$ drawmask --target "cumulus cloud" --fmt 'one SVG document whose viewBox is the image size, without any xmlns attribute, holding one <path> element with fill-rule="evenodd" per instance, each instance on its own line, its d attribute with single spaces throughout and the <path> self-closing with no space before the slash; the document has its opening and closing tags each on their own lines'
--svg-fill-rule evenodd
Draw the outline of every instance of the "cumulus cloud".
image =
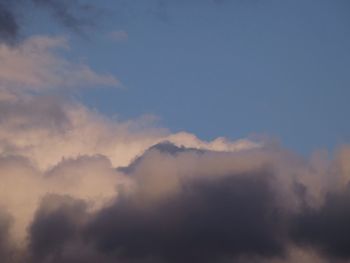
<svg viewBox="0 0 350 263">
<path fill-rule="evenodd" d="M 308 177 L 319 176 L 310 162 L 301 162 L 298 157 L 283 149 L 254 148 L 233 152 L 221 152 L 182 147 L 161 143 L 145 151 L 143 155 L 132 163 L 134 169 L 123 171 L 114 168 L 108 161 L 107 157 L 85 157 L 64 161 L 46 172 L 38 182 L 41 193 L 35 201 L 36 208 L 31 207 L 31 219 L 27 224 L 27 242 L 21 254 L 26 262 L 213 262 L 319 262 L 324 259 L 336 262 L 349 259 L 347 247 L 347 224 L 348 188 L 333 188 L 325 185 L 321 195 L 303 182 Z M 343 150 L 340 156 L 330 163 L 330 170 L 338 169 L 339 159 L 350 158 Z M 4 162 L 14 169 L 19 169 L 18 159 Z M 18 182 L 20 177 L 13 178 L 13 183 Z M 109 197 L 106 190 L 110 186 Z M 96 200 L 102 201 L 96 206 Z"/>
<path fill-rule="evenodd" d="M 211 142 L 205 142 L 188 133 L 171 134 L 167 131 L 153 128 L 137 121 L 121 122 L 113 121 L 90 110 L 77 102 L 44 96 L 15 93 L 1 99 L 1 148 L 0 169 L 2 190 L 0 196 L 2 210 L 9 215 L 4 224 L 4 231 L 2 235 L 6 257 L 14 253 L 23 257 L 26 262 L 112 262 L 119 260 L 126 262 L 191 262 L 196 261 L 225 262 L 233 259 L 248 262 L 253 260 L 272 262 L 287 262 L 292 256 L 314 258 L 315 250 L 337 259 L 337 246 L 342 240 L 332 242 L 332 230 L 336 227 L 341 231 L 347 228 L 342 223 L 346 215 L 342 214 L 347 204 L 346 186 L 349 179 L 348 169 L 349 151 L 345 146 L 336 156 L 335 160 L 319 164 L 321 157 L 316 155 L 309 161 L 276 146 L 271 147 L 245 140 L 234 142 L 219 138 Z M 312 252 L 295 253 L 305 244 Z M 341 251 L 339 258 L 346 258 L 347 254 Z M 327 179 L 333 178 L 333 184 L 329 184 Z M 329 199 L 332 193 L 337 194 L 335 198 Z"/>
<path fill-rule="evenodd" d="M 0 194 L 0 203 L 10 212 L 14 219 L 12 233 L 16 240 L 22 242 L 25 238 L 27 228 L 38 206 L 40 199 L 48 193 L 63 194 L 89 202 L 92 209 L 96 209 L 116 198 L 118 185 L 128 186 L 132 184 L 129 177 L 122 174 L 116 167 L 128 165 L 135 157 L 141 154 L 150 146 L 164 140 L 180 141 L 184 138 L 183 144 L 196 145 L 202 149 L 214 147 L 217 143 L 203 142 L 194 136 L 186 133 L 172 134 L 163 129 L 154 128 L 142 119 L 133 121 L 119 122 L 110 120 L 76 102 L 45 96 L 16 94 L 6 97 L 0 101 L 0 170 L 2 175 L 1 180 L 4 189 Z M 228 143 L 226 147 L 234 149 L 235 143 Z M 241 149 L 242 145 L 241 140 L 237 145 L 237 149 Z M 252 147 L 247 141 L 247 148 Z"/>
<path fill-rule="evenodd" d="M 305 262 L 309 260 L 321 261 L 320 256 L 335 260 L 348 260 L 347 241 L 340 233 L 346 233 L 347 225 L 348 184 L 346 164 L 350 157 L 345 147 L 321 172 L 314 159 L 308 161 L 280 147 L 256 146 L 237 150 L 214 150 L 203 146 L 212 144 L 203 142 L 202 147 L 182 146 L 169 142 L 157 144 L 147 149 L 148 145 L 164 138 L 186 138 L 185 134 L 175 135 L 156 135 L 148 144 L 139 139 L 146 134 L 138 136 L 139 148 L 132 153 L 134 157 L 143 152 L 139 157 L 123 162 L 130 164 L 122 169 L 112 163 L 113 155 L 120 150 L 119 155 L 123 156 L 123 148 L 118 144 L 114 144 L 115 152 L 98 155 L 90 152 L 77 156 L 63 149 L 59 150 L 64 157 L 53 166 L 40 169 L 34 164 L 30 154 L 25 157 L 19 157 L 23 149 L 9 155 L 3 152 L 0 162 L 2 189 L 0 193 L 1 206 L 8 216 L 1 233 L 5 246 L 2 253 L 7 256 L 14 254 L 20 255 L 17 262 L 114 262 Z M 336 179 L 334 185 L 326 184 L 327 180 L 320 180 L 324 173 Z M 317 182 L 318 187 L 313 187 L 312 183 Z"/>
<path fill-rule="evenodd" d="M 61 88 L 91 85 L 112 84 L 117 81 L 111 76 L 99 75 L 86 65 L 77 65 L 70 62 L 53 50 L 57 48 L 67 48 L 69 43 L 63 38 L 53 38 L 40 36 L 31 38 L 16 46 L 1 45 L 0 54 L 3 62 L 0 68 L 0 170 L 1 177 L 0 207 L 9 218 L 4 225 L 13 245 L 8 247 L 21 249 L 14 254 L 26 253 L 25 249 L 31 247 L 28 237 L 28 230 L 43 198 L 47 195 L 65 195 L 70 198 L 82 200 L 90 213 L 97 211 L 117 198 L 120 189 L 128 190 L 136 184 L 116 167 L 125 166 L 151 146 L 164 140 L 172 141 L 180 146 L 195 147 L 203 149 L 225 149 L 231 151 L 259 146 L 248 141 L 230 142 L 221 138 L 212 142 L 205 142 L 188 133 L 171 134 L 167 129 L 154 128 L 148 117 L 123 122 L 110 119 L 86 107 L 73 99 L 52 95 L 49 91 Z"/>
</svg>

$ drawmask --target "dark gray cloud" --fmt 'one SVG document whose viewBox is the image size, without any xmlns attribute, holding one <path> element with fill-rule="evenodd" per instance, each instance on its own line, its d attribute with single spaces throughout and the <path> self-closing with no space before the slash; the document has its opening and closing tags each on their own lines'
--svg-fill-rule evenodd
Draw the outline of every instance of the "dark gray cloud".
<svg viewBox="0 0 350 263">
<path fill-rule="evenodd" d="M 10 236 L 10 228 L 12 223 L 12 219 L 6 212 L 2 211 L 0 211 L 0 254 L 1 262 L 6 263 L 10 263 L 15 262 L 19 256 L 18 252 L 15 250 L 13 244 L 11 243 Z"/>
<path fill-rule="evenodd" d="M 95 6 L 83 0 L 79 1 L 63 0 L 0 0 L 0 41 L 12 44 L 18 41 L 19 37 L 26 25 L 25 20 L 22 16 L 29 19 L 26 15 L 32 13 L 32 8 L 36 8 L 50 13 L 55 20 L 65 27 L 83 36 L 87 28 L 95 25 L 95 20 L 101 10 Z M 184 1 L 162 0 L 154 0 L 150 1 L 145 4 L 138 1 L 119 0 L 114 3 L 113 17 L 116 15 L 121 17 L 125 16 L 133 18 L 138 14 L 137 10 L 141 7 L 146 8 L 145 12 L 150 13 L 163 20 L 168 20 L 168 10 L 174 5 L 181 5 L 210 3 L 219 4 L 226 2 L 226 0 L 200 0 Z"/>
<path fill-rule="evenodd" d="M 325 201 L 321 207 L 317 208 L 305 207 L 303 211 L 295 218 L 294 225 L 291 231 L 293 239 L 301 246 L 311 246 L 318 250 L 325 255 L 333 258 L 344 259 L 350 259 L 350 228 L 349 224 L 350 220 L 350 187 L 348 186 L 345 190 L 338 192 L 333 192 L 328 194 Z"/>
<path fill-rule="evenodd" d="M 94 6 L 87 4 L 80 3 L 79 1 L 61 0 L 32 0 L 34 4 L 40 7 L 47 9 L 60 23 L 66 27 L 71 29 L 77 32 L 82 33 L 82 28 L 89 25 L 93 24 L 91 17 L 86 17 L 86 15 L 91 14 L 95 10 Z"/>
<path fill-rule="evenodd" d="M 65 255 L 65 250 L 69 249 L 69 245 L 74 243 L 84 218 L 87 218 L 86 209 L 86 204 L 81 201 L 73 199 L 67 196 L 48 195 L 42 202 L 41 208 L 37 212 L 35 219 L 29 230 L 30 237 L 29 250 L 29 254 L 30 262 L 67 262 L 68 259 Z M 81 255 L 74 253 L 77 258 Z"/>
<path fill-rule="evenodd" d="M 19 32 L 19 27 L 16 16 L 14 9 L 13 11 L 13 6 L 12 1 L 6 0 L 1 0 L 0 3 L 0 39 L 9 42 L 13 41 L 17 36 Z"/>
<path fill-rule="evenodd" d="M 31 8 L 38 8 L 50 12 L 55 19 L 64 26 L 76 32 L 82 33 L 85 27 L 94 23 L 90 16 L 94 11 L 94 7 L 90 5 L 82 3 L 78 1 L 54 0 L 0 0 L 0 41 L 8 43 L 15 43 L 18 39 L 22 31 L 25 26 L 24 21 L 20 16 L 32 13 Z"/>
<path fill-rule="evenodd" d="M 269 185 L 274 176 L 264 171 L 260 171 L 255 174 L 229 175 L 219 179 L 198 180 L 190 181 L 181 193 L 168 199 L 149 206 L 141 206 L 131 198 L 125 197 L 93 216 L 86 213 L 86 207 L 83 202 L 62 196 L 49 196 L 43 203 L 30 229 L 30 250 L 31 262 L 74 262 L 78 258 L 84 258 L 88 261 L 81 262 L 92 262 L 91 258 L 99 259 L 103 258 L 110 262 L 221 262 L 243 255 L 250 255 L 265 258 L 283 257 L 284 253 L 286 237 L 285 221 L 286 217 L 285 212 L 278 207 L 273 191 Z M 93 253 L 88 258 L 87 253 Z"/>
<path fill-rule="evenodd" d="M 269 186 L 269 182 L 273 177 L 264 171 L 260 171 L 255 174 L 229 175 L 219 179 L 195 180 L 188 182 L 181 193 L 155 204 L 146 207 L 140 207 L 138 203 L 128 199 L 122 199 L 113 206 L 100 212 L 86 230 L 87 239 L 94 243 L 99 252 L 115 256 L 124 262 L 146 262 L 153 259 L 157 262 L 220 262 L 242 255 L 255 255 L 263 257 L 282 257 L 284 253 L 284 212 L 279 209 L 272 190 Z"/>
</svg>

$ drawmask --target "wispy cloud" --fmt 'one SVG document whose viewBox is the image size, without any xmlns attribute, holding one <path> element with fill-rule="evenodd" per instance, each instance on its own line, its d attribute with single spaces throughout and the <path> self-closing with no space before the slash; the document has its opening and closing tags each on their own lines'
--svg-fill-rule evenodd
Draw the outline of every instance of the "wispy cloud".
<svg viewBox="0 0 350 263">
<path fill-rule="evenodd" d="M 111 75 L 105 75 L 99 74 L 94 71 L 85 63 L 77 63 L 67 59 L 57 53 L 57 50 L 68 49 L 69 45 L 67 39 L 60 37 L 52 37 L 36 36 L 25 40 L 16 47 L 12 47 L 5 44 L 0 44 L 0 83 L 3 88 L 20 89 L 24 89 L 36 91 L 46 89 L 80 87 L 85 86 L 100 85 L 115 86 L 119 83 L 117 79 Z"/>
<path fill-rule="evenodd" d="M 110 32 L 108 35 L 108 36 L 112 41 L 117 42 L 123 42 L 128 40 L 129 36 L 127 32 L 123 30 L 117 30 Z"/>
</svg>

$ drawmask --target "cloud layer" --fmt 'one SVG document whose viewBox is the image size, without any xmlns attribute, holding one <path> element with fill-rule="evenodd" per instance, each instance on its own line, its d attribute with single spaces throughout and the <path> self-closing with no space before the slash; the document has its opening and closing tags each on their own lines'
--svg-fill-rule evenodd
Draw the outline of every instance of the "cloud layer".
<svg viewBox="0 0 350 263">
<path fill-rule="evenodd" d="M 33 262 L 37 263 L 110 262 L 142 263 L 215 262 L 345 262 L 350 260 L 349 245 L 350 193 L 349 185 L 350 171 L 350 147 L 342 146 L 332 158 L 320 151 L 306 159 L 274 143 L 244 139 L 233 142 L 224 138 L 218 138 L 210 142 L 202 141 L 192 134 L 184 132 L 174 134 L 166 129 L 157 127 L 148 115 L 137 120 L 121 121 L 108 118 L 72 99 L 57 95 L 57 90 L 68 92 L 73 87 L 117 84 L 117 80 L 112 76 L 97 73 L 87 65 L 76 64 L 60 55 L 55 49 L 69 46 L 65 39 L 39 36 L 30 38 L 15 46 L 0 44 L 0 57 L 3 62 L 0 66 L 0 256 L 3 263 Z"/>
<path fill-rule="evenodd" d="M 304 162 L 298 157 L 283 149 L 254 148 L 233 152 L 225 152 L 179 147 L 167 142 L 166 146 L 159 144 L 145 151 L 143 155 L 130 164 L 135 168 L 122 171 L 114 168 L 106 156 L 83 156 L 62 161 L 54 167 L 42 173 L 23 158 L 2 157 L 0 164 L 2 185 L 9 190 L 1 193 L 3 211 L 2 252 L 5 256 L 20 255 L 18 262 L 122 262 L 322 262 L 322 258 L 334 262 L 346 262 L 349 258 L 347 232 L 349 193 L 348 185 L 337 179 L 348 175 L 343 173 L 341 159 L 349 158 L 348 150 L 341 151 L 334 161 L 330 162 L 326 176 L 333 177 L 334 185 L 322 184 L 318 178 L 324 176 L 317 172 L 313 162 Z M 314 181 L 320 188 L 307 184 Z"/>
</svg>

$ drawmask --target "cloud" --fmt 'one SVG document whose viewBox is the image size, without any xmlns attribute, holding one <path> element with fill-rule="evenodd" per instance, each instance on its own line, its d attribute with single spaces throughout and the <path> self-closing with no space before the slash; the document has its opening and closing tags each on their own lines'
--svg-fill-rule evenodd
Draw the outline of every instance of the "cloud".
<svg viewBox="0 0 350 263">
<path fill-rule="evenodd" d="M 0 67 L 0 179 L 1 183 L 0 200 L 0 212 L 10 216 L 10 224 L 3 225 L 8 234 L 2 234 L 8 248 L 26 262 L 37 245 L 32 245 L 28 231 L 34 224 L 35 218 L 41 219 L 41 201 L 48 195 L 57 195 L 84 202 L 88 215 L 95 213 L 118 198 L 120 190 L 127 191 L 135 186 L 135 182 L 116 167 L 126 166 L 153 145 L 165 140 L 171 141 L 181 147 L 195 147 L 206 150 L 213 149 L 223 149 L 229 151 L 237 151 L 261 146 L 247 140 L 233 142 L 220 138 L 211 142 L 200 141 L 196 136 L 185 132 L 173 134 L 166 129 L 155 127 L 148 117 L 123 122 L 104 116 L 93 110 L 87 108 L 76 100 L 58 96 L 50 91 L 63 89 L 67 92 L 76 86 L 87 85 L 108 84 L 109 78 L 93 72 L 94 78 L 90 78 L 80 71 L 81 66 L 70 62 L 54 49 L 59 48 L 69 48 L 65 38 L 33 37 L 15 46 L 1 45 L 0 54 L 3 58 L 3 63 Z M 62 77 L 66 83 L 57 85 Z M 85 249 L 85 242 L 80 245 Z M 66 82 L 70 79 L 79 80 Z"/>
<path fill-rule="evenodd" d="M 29 245 L 32 262 L 44 262 L 48 259 L 45 258 L 48 254 L 53 253 L 59 257 L 60 252 L 65 244 L 70 242 L 75 236 L 79 230 L 79 227 L 83 222 L 86 217 L 86 205 L 84 202 L 75 200 L 67 196 L 62 196 L 48 195 L 43 199 L 41 207 L 36 213 L 35 220 L 31 226 L 30 230 L 31 239 Z M 57 257 L 54 261 L 58 262 Z"/>
<path fill-rule="evenodd" d="M 13 4 L 8 1 L 0 1 L 0 40 L 4 40 L 5 42 L 9 42 L 13 40 L 17 37 L 19 29 L 19 25 L 18 25 L 16 16 L 13 10 L 12 9 Z"/>
<path fill-rule="evenodd" d="M 222 262 L 244 253 L 270 258 L 283 256 L 283 246 L 280 240 L 284 239 L 279 228 L 283 225 L 284 215 L 277 213 L 279 209 L 268 182 L 269 178 L 252 175 L 227 176 L 207 181 L 197 180 L 191 181 L 182 193 L 158 203 L 144 207 L 139 201 L 131 199 L 126 196 L 109 207 L 100 211 L 94 216 L 89 216 L 83 203 L 76 199 L 72 204 L 66 202 L 66 196 L 56 197 L 62 205 L 58 206 L 44 202 L 39 211 L 30 230 L 32 253 L 35 262 L 44 262 L 55 254 L 57 262 L 72 262 L 80 256 L 84 258 L 92 254 L 95 259 L 104 259 L 108 262 L 120 261 L 125 262 Z"/>
<path fill-rule="evenodd" d="M 98 4 L 91 4 L 91 1 L 81 0 L 72 1 L 68 0 L 0 0 L 0 41 L 8 44 L 12 44 L 20 43 L 25 32 L 28 28 L 31 14 L 36 11 L 47 13 L 52 17 L 54 21 L 75 34 L 82 36 L 88 36 L 87 32 L 96 25 L 97 19 L 100 16 L 101 12 L 108 13 L 108 11 L 98 7 Z M 169 11 L 172 7 L 181 5 L 185 7 L 191 4 L 199 5 L 208 4 L 223 4 L 226 0 L 194 0 L 190 1 L 156 0 L 148 1 L 146 5 L 141 5 L 134 1 L 117 0 L 113 2 L 116 7 L 112 15 L 117 15 L 123 17 L 136 16 L 140 13 L 150 13 L 163 21 L 169 19 Z M 123 30 L 118 30 L 111 33 L 109 37 L 115 41 L 126 41 L 129 35 Z"/>
<path fill-rule="evenodd" d="M 348 260 L 350 257 L 350 252 L 348 248 L 348 245 L 350 241 L 349 235 L 350 233 L 348 225 L 350 218 L 350 190 L 348 185 L 343 191 L 337 192 L 332 192 L 328 193 L 323 204 L 319 208 L 307 207 L 295 218 L 294 227 L 292 231 L 293 236 L 297 243 L 302 246 L 311 246 L 315 248 L 325 255 L 337 259 L 341 259 Z"/>
<path fill-rule="evenodd" d="M 38 6 L 46 9 L 51 12 L 54 17 L 63 25 L 68 28 L 75 31 L 75 32 L 82 33 L 83 28 L 94 23 L 93 19 L 88 15 L 91 15 L 96 8 L 92 5 L 87 3 L 83 4 L 79 1 L 59 0 L 32 0 L 32 2 Z"/>
<path fill-rule="evenodd" d="M 323 154 L 316 154 L 309 161 L 275 145 L 245 139 L 232 142 L 224 138 L 218 138 L 210 142 L 202 141 L 194 135 L 184 132 L 173 134 L 165 129 L 154 128 L 152 123 L 142 119 L 122 122 L 105 117 L 76 101 L 47 94 L 40 89 L 34 94 L 28 93 L 26 89 L 3 89 L 0 101 L 0 172 L 1 176 L 0 207 L 1 214 L 8 215 L 0 234 L 4 244 L 1 255 L 15 262 L 114 262 L 120 260 L 124 262 L 191 262 L 196 261 L 225 262 L 233 259 L 240 262 L 295 262 L 305 258 L 317 259 L 321 254 L 331 258 L 337 258 L 334 251 L 327 248 L 333 244 L 325 233 L 319 241 L 306 230 L 310 220 L 316 232 L 322 230 L 317 220 L 323 221 L 323 211 L 308 219 L 309 211 L 322 211 L 327 205 L 329 193 L 340 193 L 349 180 L 348 171 L 349 152 L 347 147 L 341 149 L 334 160 L 325 161 Z M 46 46 L 55 45 L 55 41 L 46 41 Z M 331 217 L 343 218 L 340 212 Z M 339 200 L 346 198 L 340 194 Z"/>
<path fill-rule="evenodd" d="M 28 158 L 9 156 L 0 158 L 0 170 L 2 186 L 8 191 L 0 191 L 1 206 L 11 217 L 11 224 L 4 224 L 7 234 L 17 245 L 7 242 L 7 251 L 14 251 L 22 257 L 17 262 L 127 262 L 237 262 L 307 262 L 311 259 L 321 262 L 320 256 L 330 259 L 349 259 L 346 248 L 347 241 L 340 233 L 346 233 L 348 194 L 347 160 L 350 156 L 345 148 L 321 171 L 334 179 L 334 185 L 329 185 L 326 180 L 319 180 L 322 176 L 315 160 L 308 161 L 277 146 L 252 147 L 233 151 L 216 151 L 208 149 L 180 147 L 168 142 L 157 144 L 147 150 L 130 164 L 133 168 L 124 171 L 116 168 L 109 159 L 112 155 L 82 155 L 61 160 L 52 168 L 40 171 Z M 314 183 L 320 186 L 315 188 Z"/>
<path fill-rule="evenodd" d="M 320 197 L 306 184 L 301 192 L 300 187 L 305 177 L 314 177 L 311 163 L 301 163 L 288 152 L 282 149 L 258 148 L 235 152 L 200 151 L 173 146 L 169 144 L 151 147 L 137 163 L 134 170 L 125 174 L 103 163 L 106 157 L 84 157 L 63 162 L 44 176 L 45 181 L 57 177 L 51 186 L 61 185 L 61 189 L 44 194 L 39 200 L 28 229 L 28 243 L 26 247 L 25 262 L 155 262 L 311 262 L 322 262 L 322 258 L 336 262 L 349 259 L 347 249 L 348 239 L 339 233 L 347 234 L 347 223 L 348 187 L 333 188 L 323 184 L 324 196 Z M 89 182 L 102 192 L 106 186 L 96 185 L 106 174 L 114 174 L 108 184 L 119 183 L 110 194 L 111 200 L 92 210 L 91 200 L 99 199 L 77 194 L 81 182 Z M 339 167 L 339 159 L 350 158 L 344 150 L 331 165 L 331 170 Z M 72 182 L 81 174 L 78 185 Z M 312 202 L 314 198 L 320 198 L 319 203 Z M 63 190 L 71 187 L 72 192 Z M 86 192 L 91 193 L 92 188 Z"/>
<path fill-rule="evenodd" d="M 123 30 L 116 30 L 109 33 L 109 38 L 114 41 L 117 42 L 123 42 L 128 40 L 129 36 L 127 32 Z"/>
<path fill-rule="evenodd" d="M 2 262 L 7 263 L 9 263 L 13 261 L 18 255 L 16 255 L 16 251 L 13 247 L 9 230 L 11 226 L 12 220 L 11 216 L 8 215 L 5 211 L 1 211 L 0 214 L 0 253 L 2 260 Z"/>
<path fill-rule="evenodd" d="M 34 8 L 45 11 L 45 10 L 52 14 L 52 17 L 62 25 L 67 28 L 74 31 L 74 32 L 82 34 L 87 26 L 91 26 L 94 22 L 93 18 L 96 13 L 96 7 L 86 3 L 84 4 L 79 1 L 53 0 L 0 0 L 0 41 L 9 44 L 14 44 L 18 41 L 23 30 L 26 26 L 25 22 L 22 18 L 22 16 L 26 17 L 32 10 Z"/>
<path fill-rule="evenodd" d="M 25 40 L 16 47 L 12 47 L 5 44 L 0 44 L 0 59 L 2 63 L 0 65 L 0 89 L 24 89 L 34 91 L 39 91 L 44 89 L 67 88 L 97 85 L 101 85 L 114 86 L 118 84 L 118 80 L 111 75 L 102 75 L 95 72 L 85 63 L 75 63 L 59 55 L 57 51 L 61 49 L 69 49 L 68 41 L 62 37 L 52 37 L 36 36 Z"/>
<path fill-rule="evenodd" d="M 283 225 L 283 213 L 275 202 L 273 191 L 269 185 L 268 179 L 269 175 L 261 174 L 248 174 L 225 176 L 217 178 L 203 179 L 198 178 L 186 181 L 181 190 L 172 196 L 151 204 L 142 205 L 142 200 L 130 198 L 122 199 L 113 206 L 100 212 L 94 221 L 86 228 L 88 240 L 95 243 L 98 250 L 102 253 L 111 254 L 118 251 L 116 258 L 126 262 L 131 262 L 139 260 L 146 261 L 152 259 L 158 262 L 219 262 L 225 259 L 229 260 L 243 254 L 251 254 L 266 257 L 278 257 L 283 256 Z"/>
<path fill-rule="evenodd" d="M 254 141 L 247 139 L 233 141 L 220 137 L 211 141 L 204 141 L 187 132 L 173 133 L 156 125 L 147 117 L 125 121 L 109 118 L 73 99 L 51 92 L 63 89 L 67 92 L 73 88 L 92 85 L 114 85 L 117 81 L 114 77 L 96 73 L 86 64 L 72 63 L 55 49 L 69 48 L 66 38 L 41 37 L 29 38 L 16 46 L 0 45 L 0 121 L 0 257 L 4 262 L 19 263 L 121 262 L 132 263 L 223 262 L 319 262 L 323 261 L 344 262 L 350 260 L 348 244 L 350 214 L 349 210 L 350 146 L 342 146 L 331 159 L 322 152 L 316 152 L 308 159 L 267 141 Z"/>
<path fill-rule="evenodd" d="M 41 197 L 48 193 L 65 194 L 94 203 L 93 207 L 99 207 L 117 196 L 116 188 L 120 184 L 126 185 L 130 184 L 128 176 L 123 176 L 115 167 L 125 166 L 152 145 L 163 140 L 186 138 L 194 144 L 198 143 L 198 139 L 192 135 L 186 133 L 172 134 L 165 130 L 152 127 L 152 123 L 146 124 L 141 120 L 123 122 L 113 121 L 106 118 L 76 102 L 45 96 L 23 94 L 0 100 L 0 169 L 2 186 L 7 190 L 0 193 L 0 203 L 9 210 L 14 218 L 14 225 L 13 234 L 17 240 L 25 237 L 25 230 L 29 224 Z M 200 142 L 205 145 L 210 143 Z"/>
</svg>

